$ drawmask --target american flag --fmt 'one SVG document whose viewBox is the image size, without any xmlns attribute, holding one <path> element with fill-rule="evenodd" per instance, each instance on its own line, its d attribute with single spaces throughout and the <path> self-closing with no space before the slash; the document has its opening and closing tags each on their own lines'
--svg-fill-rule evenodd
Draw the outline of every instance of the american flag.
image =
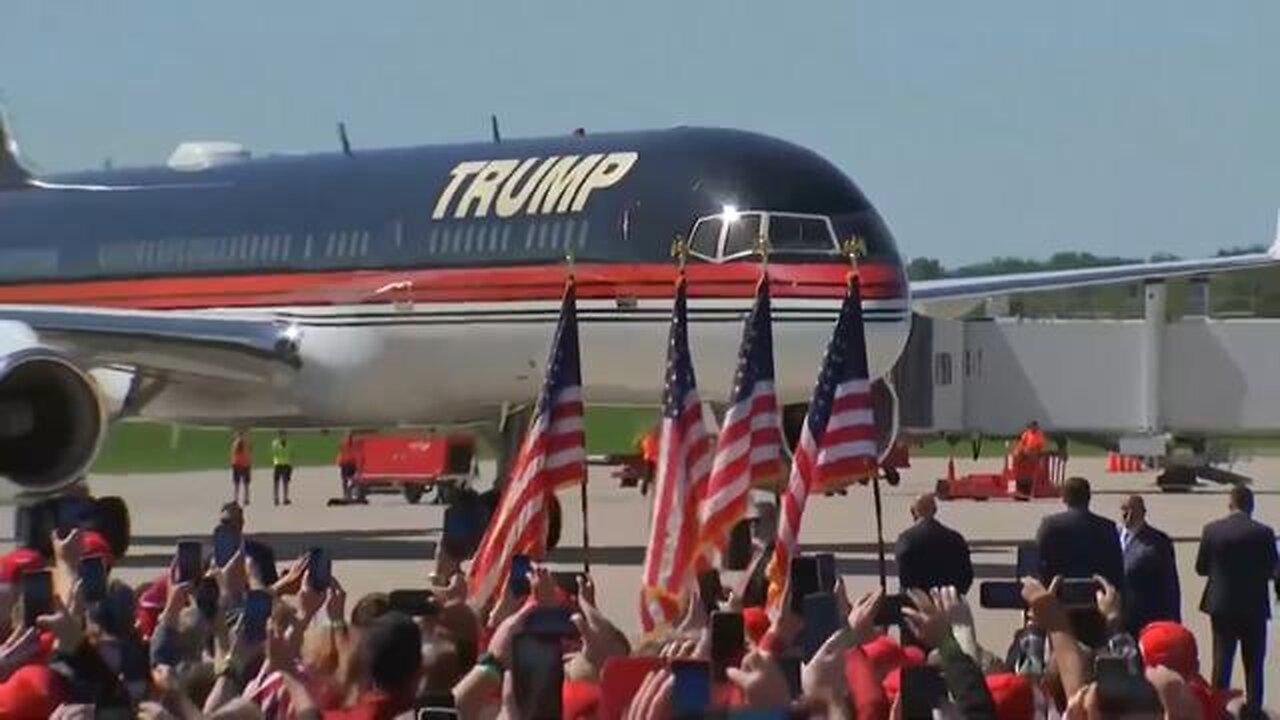
<svg viewBox="0 0 1280 720">
<path fill-rule="evenodd" d="M 643 572 L 640 611 L 643 629 L 647 632 L 672 623 L 682 611 L 690 588 L 699 544 L 699 504 L 707 486 L 712 460 L 711 437 L 705 427 L 688 345 L 686 284 L 682 276 L 677 285 L 669 337 L 664 396 L 650 537 Z"/>
<path fill-rule="evenodd" d="M 780 430 L 775 389 L 770 296 L 767 279 L 762 278 L 758 286 L 754 304 L 744 326 L 729 407 L 719 433 L 706 497 L 701 507 L 702 540 L 705 551 L 723 551 L 732 527 L 745 516 L 750 488 L 775 483 L 783 474 L 783 442 Z"/>
<path fill-rule="evenodd" d="M 769 570 L 770 585 L 769 608 L 778 610 L 789 576 L 789 563 L 797 548 L 802 515 L 809 494 L 839 487 L 865 478 L 876 470 L 877 450 L 859 286 L 856 275 L 851 277 L 836 326 L 828 346 L 802 429 L 787 488 L 782 498 L 782 508 L 778 536 Z"/>
<path fill-rule="evenodd" d="M 578 326 L 576 314 L 576 291 L 571 281 L 566 288 L 541 392 L 528 430 L 512 468 L 500 502 L 476 552 L 469 576 L 470 599 L 481 606 L 487 605 L 501 591 L 508 576 L 512 557 L 518 553 L 540 558 L 545 555 L 548 506 L 557 488 L 582 482 L 586 474 Z"/>
</svg>

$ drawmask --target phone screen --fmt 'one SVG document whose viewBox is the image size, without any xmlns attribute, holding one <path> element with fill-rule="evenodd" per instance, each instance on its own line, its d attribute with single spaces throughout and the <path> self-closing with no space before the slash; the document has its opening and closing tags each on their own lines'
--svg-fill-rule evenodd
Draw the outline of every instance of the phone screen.
<svg viewBox="0 0 1280 720">
<path fill-rule="evenodd" d="M 22 594 L 24 614 L 24 624 L 28 627 L 35 627 L 36 621 L 40 616 L 52 614 L 53 610 L 53 585 L 51 572 L 46 570 L 25 573 L 22 577 Z"/>
<path fill-rule="evenodd" d="M 1096 594 L 1100 589 L 1099 584 L 1091 578 L 1065 578 L 1060 581 L 1057 592 L 1057 597 L 1064 606 L 1070 608 L 1081 608 L 1094 607 L 1096 603 Z"/>
<path fill-rule="evenodd" d="M 531 591 L 528 576 L 532 569 L 531 559 L 526 555 L 516 555 L 512 557 L 510 575 L 508 583 L 508 592 L 515 597 L 521 597 L 529 595 Z"/>
<path fill-rule="evenodd" d="M 220 568 L 228 564 L 239 548 L 240 540 L 233 528 L 221 524 L 216 527 L 213 535 L 214 555 L 214 564 Z"/>
<path fill-rule="evenodd" d="M 473 556 L 484 529 L 483 524 L 483 510 L 478 503 L 464 502 L 449 506 L 445 512 L 441 542 L 450 557 L 460 561 L 469 559 Z"/>
<path fill-rule="evenodd" d="M 514 682 L 515 700 L 522 717 L 538 720 L 560 719 L 562 715 L 563 660 L 560 642 L 556 639 L 525 632 L 518 635 L 514 639 L 512 655 L 512 678 Z"/>
<path fill-rule="evenodd" d="M 204 577 L 199 580 L 193 593 L 194 602 L 202 617 L 208 621 L 212 621 L 216 616 L 218 610 L 220 595 L 220 589 L 216 580 L 211 577 Z"/>
<path fill-rule="evenodd" d="M 711 703 L 711 674 L 709 664 L 703 661 L 685 660 L 673 660 L 670 665 L 674 681 L 671 698 L 673 718 L 701 718 L 705 716 Z"/>
<path fill-rule="evenodd" d="M 459 716 L 452 693 L 446 692 L 444 693 L 432 693 L 420 697 L 416 703 L 413 717 L 417 720 L 450 720 Z"/>
<path fill-rule="evenodd" d="M 266 640 L 267 621 L 270 615 L 272 607 L 272 597 L 269 592 L 261 590 L 251 590 L 246 594 L 241 619 L 240 628 L 246 639 L 253 643 L 262 642 Z"/>
<path fill-rule="evenodd" d="M 331 561 L 329 555 L 322 547 L 311 547 L 308 554 L 307 575 L 309 585 L 312 590 L 323 593 L 327 591 L 331 582 Z"/>
<path fill-rule="evenodd" d="M 86 601 L 92 603 L 98 603 L 105 599 L 107 592 L 107 573 L 104 557 L 95 555 L 82 558 L 79 567 L 79 576 L 81 584 L 81 590 Z"/>
<path fill-rule="evenodd" d="M 877 627 L 886 627 L 903 624 L 902 608 L 909 605 L 909 601 L 905 595 L 901 594 L 886 595 L 882 600 L 873 622 Z"/>
<path fill-rule="evenodd" d="M 430 617 L 438 614 L 439 608 L 434 595 L 430 590 L 420 589 L 393 590 L 389 595 L 389 605 L 391 609 L 404 613 L 413 617 Z"/>
<path fill-rule="evenodd" d="M 717 678 L 723 677 L 725 668 L 738 667 L 745 652 L 745 633 L 742 613 L 735 612 L 713 612 L 710 618 L 711 648 L 711 658 Z"/>
<path fill-rule="evenodd" d="M 803 612 L 804 598 L 808 595 L 820 591 L 818 573 L 818 567 L 816 559 L 811 556 L 798 556 L 791 561 L 790 576 L 791 610 L 798 614 Z"/>
<path fill-rule="evenodd" d="M 1025 603 L 1022 596 L 1022 587 L 1020 582 L 1012 581 L 983 581 L 979 586 L 980 606 L 989 609 L 1025 609 Z"/>
<path fill-rule="evenodd" d="M 175 573 L 175 582 L 180 583 L 194 582 L 202 575 L 203 551 L 200 541 L 180 541 L 177 546 Z"/>
<path fill-rule="evenodd" d="M 795 699 L 800 698 L 803 693 L 801 670 L 801 658 L 793 656 L 783 656 L 778 658 L 778 663 L 782 671 L 787 684 L 791 699 Z"/>
<path fill-rule="evenodd" d="M 718 608 L 723 589 L 719 572 L 713 569 L 699 574 L 697 579 L 701 601 L 707 613 L 715 612 Z"/>
<path fill-rule="evenodd" d="M 904 720 L 932 720 L 934 710 L 940 707 L 946 695 L 945 685 L 937 668 L 926 666 L 904 668 L 901 671 L 901 703 Z"/>
<path fill-rule="evenodd" d="M 835 556 L 832 552 L 813 555 L 817 566 L 818 586 L 818 592 L 833 592 L 837 578 Z"/>
<path fill-rule="evenodd" d="M 530 612 L 525 621 L 524 628 L 525 633 L 546 637 L 559 638 L 573 638 L 579 634 L 577 628 L 571 621 L 571 610 L 566 607 L 539 607 Z"/>
<path fill-rule="evenodd" d="M 74 497 L 66 497 L 59 499 L 57 507 L 57 528 L 60 535 L 65 535 L 73 529 L 80 527 L 87 521 L 92 513 L 94 506 L 92 502 L 84 498 Z"/>
<path fill-rule="evenodd" d="M 1040 578 L 1040 555 L 1038 545 L 1031 543 L 1025 543 L 1017 546 L 1016 555 L 1016 577 L 1020 579 L 1026 577 Z"/>
<path fill-rule="evenodd" d="M 829 591 L 807 595 L 804 600 L 803 621 L 803 642 L 804 660 L 810 661 L 825 642 L 841 627 L 835 595 Z"/>
<path fill-rule="evenodd" d="M 559 589 L 571 598 L 576 598 L 579 592 L 578 579 L 578 574 L 574 572 L 560 571 L 552 572 L 553 579 Z"/>
</svg>

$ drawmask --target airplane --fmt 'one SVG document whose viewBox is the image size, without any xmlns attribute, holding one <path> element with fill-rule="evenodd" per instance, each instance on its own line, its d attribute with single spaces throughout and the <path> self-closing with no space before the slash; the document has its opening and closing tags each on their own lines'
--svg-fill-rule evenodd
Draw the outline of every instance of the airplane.
<svg viewBox="0 0 1280 720">
<path fill-rule="evenodd" d="M 1280 259 L 1280 243 L 1267 253 L 1067 271 L 909 282 L 892 234 L 881 215 L 850 178 L 822 156 L 783 140 L 744 131 L 691 127 L 389 149 L 256 157 L 232 142 L 183 143 L 164 166 L 36 176 L 22 164 L 16 144 L 0 122 L 0 475 L 32 494 L 55 494 L 85 475 L 112 423 L 136 418 L 201 425 L 294 428 L 476 423 L 499 447 L 499 473 L 510 459 L 538 388 L 562 293 L 571 272 L 579 295 L 585 401 L 600 405 L 655 405 L 661 395 L 666 335 L 676 271 L 671 255 L 674 238 L 687 238 L 691 342 L 704 398 L 714 400 L 728 390 L 743 318 L 763 271 L 773 289 L 777 384 L 787 435 L 794 437 L 851 269 L 844 242 L 857 237 L 866 250 L 858 260 L 871 373 L 885 393 L 884 436 L 892 435 L 894 393 L 887 379 L 907 340 L 913 311 L 946 314 L 991 295 L 1196 276 L 1271 265 Z"/>
</svg>

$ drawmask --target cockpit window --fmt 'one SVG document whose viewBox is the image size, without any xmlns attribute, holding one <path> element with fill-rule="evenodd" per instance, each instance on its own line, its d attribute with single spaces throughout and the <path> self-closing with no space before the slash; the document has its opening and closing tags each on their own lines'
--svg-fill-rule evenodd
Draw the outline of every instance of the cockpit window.
<svg viewBox="0 0 1280 720">
<path fill-rule="evenodd" d="M 828 223 L 824 218 L 771 214 L 769 220 L 769 239 L 772 249 L 779 252 L 796 251 L 815 251 L 830 252 L 836 249 Z"/>
<path fill-rule="evenodd" d="M 718 216 L 699 220 L 692 233 L 689 248 L 691 253 L 712 260 L 718 258 L 719 240 L 723 221 Z"/>
<path fill-rule="evenodd" d="M 721 257 L 726 259 L 745 254 L 750 254 L 754 252 L 760 235 L 761 217 L 757 214 L 744 214 L 729 224 L 724 247 Z"/>
</svg>

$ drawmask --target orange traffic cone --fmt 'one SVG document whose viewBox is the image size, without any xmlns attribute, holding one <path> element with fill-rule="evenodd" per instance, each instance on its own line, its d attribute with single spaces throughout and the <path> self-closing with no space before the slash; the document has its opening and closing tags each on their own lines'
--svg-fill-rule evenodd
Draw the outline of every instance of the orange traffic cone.
<svg viewBox="0 0 1280 720">
<path fill-rule="evenodd" d="M 1107 455 L 1106 468 L 1106 473 L 1116 473 L 1121 471 L 1120 463 L 1120 457 L 1118 453 L 1109 451 Z"/>
</svg>

